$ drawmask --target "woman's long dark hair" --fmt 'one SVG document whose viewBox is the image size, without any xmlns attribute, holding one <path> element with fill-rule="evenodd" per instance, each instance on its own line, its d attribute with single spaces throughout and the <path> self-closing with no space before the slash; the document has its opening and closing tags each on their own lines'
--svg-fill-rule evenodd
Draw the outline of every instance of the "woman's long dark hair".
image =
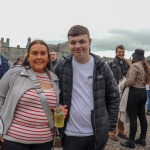
<svg viewBox="0 0 150 150">
<path fill-rule="evenodd" d="M 27 56 L 25 57 L 23 62 L 22 65 L 23 66 L 28 67 L 26 66 L 30 67 L 30 65 L 28 59 L 29 54 L 30 50 L 30 49 L 33 45 L 38 44 L 44 45 L 47 49 L 48 57 L 48 62 L 46 66 L 47 69 L 50 70 L 51 70 L 51 66 L 50 68 L 51 64 L 51 62 L 50 58 L 49 49 L 48 45 L 42 40 L 35 40 L 31 42 L 28 47 L 27 52 Z"/>
<path fill-rule="evenodd" d="M 142 62 L 145 72 L 146 83 L 149 84 L 150 82 L 150 69 L 148 64 L 146 60 L 143 60 Z"/>
</svg>

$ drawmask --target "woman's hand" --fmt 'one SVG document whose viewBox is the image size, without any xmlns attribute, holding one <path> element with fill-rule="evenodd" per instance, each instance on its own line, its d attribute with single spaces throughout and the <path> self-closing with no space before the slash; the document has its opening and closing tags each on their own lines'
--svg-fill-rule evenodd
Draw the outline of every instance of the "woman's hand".
<svg viewBox="0 0 150 150">
<path fill-rule="evenodd" d="M 66 117 L 68 113 L 67 105 L 63 105 L 61 108 L 63 109 L 63 112 L 65 116 Z"/>
</svg>

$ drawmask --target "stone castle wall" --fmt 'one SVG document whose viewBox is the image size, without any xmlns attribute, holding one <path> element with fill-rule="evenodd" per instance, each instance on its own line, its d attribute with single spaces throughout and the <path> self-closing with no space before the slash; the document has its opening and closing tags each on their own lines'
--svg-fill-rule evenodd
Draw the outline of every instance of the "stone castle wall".
<svg viewBox="0 0 150 150">
<path fill-rule="evenodd" d="M 1 38 L 0 43 L 1 49 L 1 53 L 7 58 L 8 58 L 9 61 L 13 63 L 17 60 L 17 58 L 23 59 L 23 58 L 27 51 L 27 48 L 22 48 L 18 45 L 17 47 L 10 47 L 9 44 L 9 39 L 6 39 L 6 42 L 4 42 L 4 38 Z M 64 43 L 62 43 L 57 45 L 53 45 L 53 47 L 51 47 L 51 44 L 48 44 L 49 48 L 51 49 L 56 47 L 55 51 L 56 51 L 58 58 L 58 60 L 63 58 L 63 57 L 68 55 L 70 52 L 69 48 L 68 47 L 68 43 L 66 42 Z M 30 37 L 27 42 L 27 47 L 31 41 Z"/>
</svg>

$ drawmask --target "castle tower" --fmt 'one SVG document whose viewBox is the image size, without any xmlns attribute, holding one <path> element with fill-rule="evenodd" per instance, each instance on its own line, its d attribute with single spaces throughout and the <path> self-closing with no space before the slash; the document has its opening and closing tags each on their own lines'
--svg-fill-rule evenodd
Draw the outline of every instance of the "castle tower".
<svg viewBox="0 0 150 150">
<path fill-rule="evenodd" d="M 5 43 L 4 42 L 4 38 L 1 38 L 1 44 Z"/>
<path fill-rule="evenodd" d="M 29 36 L 26 47 L 27 49 L 28 47 L 31 42 L 31 38 Z"/>
<path fill-rule="evenodd" d="M 9 38 L 7 38 L 6 41 L 7 46 L 9 47 Z"/>
<path fill-rule="evenodd" d="M 4 42 L 4 38 L 1 38 L 0 42 L 2 47 L 9 47 L 9 38 L 6 39 L 6 42 Z"/>
</svg>

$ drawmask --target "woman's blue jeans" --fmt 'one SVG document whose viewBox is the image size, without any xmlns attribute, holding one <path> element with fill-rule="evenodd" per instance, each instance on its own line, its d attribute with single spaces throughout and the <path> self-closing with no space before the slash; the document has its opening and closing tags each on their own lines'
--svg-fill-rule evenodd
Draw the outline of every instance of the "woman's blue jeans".
<svg viewBox="0 0 150 150">
<path fill-rule="evenodd" d="M 147 90 L 147 100 L 148 102 L 147 107 L 147 111 L 150 111 L 150 90 Z"/>
</svg>

